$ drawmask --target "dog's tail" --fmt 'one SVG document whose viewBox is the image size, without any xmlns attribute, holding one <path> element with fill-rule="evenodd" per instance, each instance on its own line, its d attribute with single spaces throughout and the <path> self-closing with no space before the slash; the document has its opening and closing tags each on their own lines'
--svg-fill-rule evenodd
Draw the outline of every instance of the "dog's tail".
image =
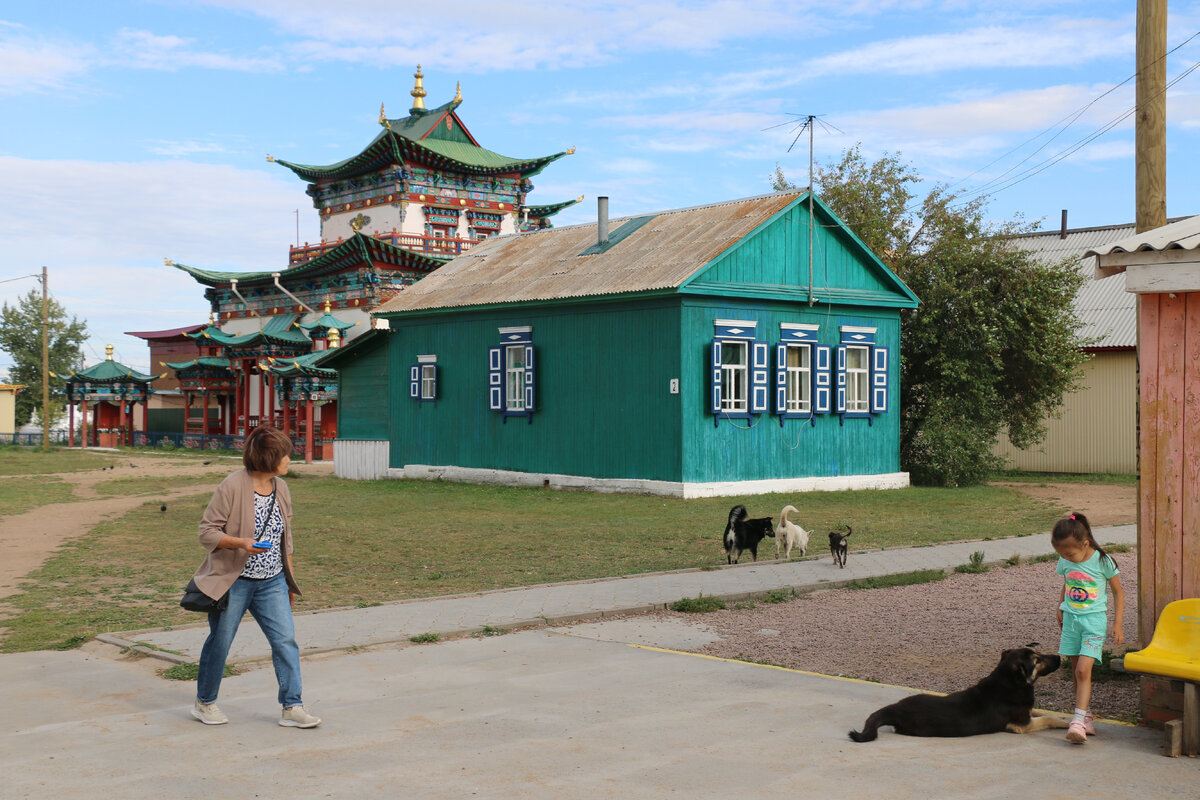
<svg viewBox="0 0 1200 800">
<path fill-rule="evenodd" d="M 743 521 L 747 518 L 748 514 L 747 510 L 744 505 L 735 505 L 730 511 L 729 518 L 729 527 L 735 526 L 735 523 Z"/>
<path fill-rule="evenodd" d="M 781 512 L 781 526 L 784 526 L 788 521 L 788 513 L 799 513 L 797 509 L 793 506 L 789 505 L 783 508 Z"/>
<path fill-rule="evenodd" d="M 861 732 L 854 730 L 849 731 L 849 737 L 854 741 L 859 743 L 873 741 L 877 738 L 878 729 L 881 724 L 887 724 L 882 722 L 882 716 L 884 709 L 880 709 L 869 716 L 865 723 Z"/>
<path fill-rule="evenodd" d="M 846 533 L 844 538 L 848 538 L 853 532 L 852 526 L 848 525 L 847 526 L 847 533 Z"/>
</svg>

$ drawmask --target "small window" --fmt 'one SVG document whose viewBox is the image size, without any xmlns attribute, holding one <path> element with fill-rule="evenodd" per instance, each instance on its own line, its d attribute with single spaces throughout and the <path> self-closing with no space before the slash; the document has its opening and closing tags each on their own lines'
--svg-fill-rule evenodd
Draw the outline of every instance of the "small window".
<svg viewBox="0 0 1200 800">
<path fill-rule="evenodd" d="M 506 411 L 513 412 L 520 412 L 525 410 L 525 345 L 513 345 L 505 347 L 505 359 Z"/>
<path fill-rule="evenodd" d="M 800 345 L 786 345 L 786 411 L 790 414 L 811 414 L 812 360 L 811 347 L 805 343 Z"/>
<path fill-rule="evenodd" d="M 727 413 L 746 413 L 748 409 L 747 402 L 748 398 L 747 383 L 748 372 L 747 353 L 748 343 L 743 341 L 724 341 L 722 345 L 720 411 Z"/>
<path fill-rule="evenodd" d="M 437 399 L 438 387 L 437 355 L 418 355 L 418 363 L 410 367 L 410 397 L 422 401 L 432 401 Z"/>
<path fill-rule="evenodd" d="M 436 381 L 437 368 L 436 364 L 421 364 L 421 400 L 432 400 L 436 398 L 436 391 L 437 379 Z"/>
<path fill-rule="evenodd" d="M 846 346 L 846 370 L 847 378 L 846 413 L 869 413 L 869 356 L 870 348 L 863 346 Z"/>
</svg>

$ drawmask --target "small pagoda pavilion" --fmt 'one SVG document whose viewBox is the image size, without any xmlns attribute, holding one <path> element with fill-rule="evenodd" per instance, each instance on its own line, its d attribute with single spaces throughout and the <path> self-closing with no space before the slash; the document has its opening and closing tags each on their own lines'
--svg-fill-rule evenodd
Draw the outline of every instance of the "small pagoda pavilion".
<svg viewBox="0 0 1200 800">
<path fill-rule="evenodd" d="M 134 406 L 142 404 L 142 428 L 148 427 L 149 396 L 154 392 L 150 384 L 160 376 L 143 374 L 113 359 L 113 345 L 106 345 L 106 360 L 82 370 L 54 376 L 66 381 L 65 391 L 69 412 L 69 446 L 74 446 L 75 426 L 75 405 L 79 403 L 82 415 L 81 442 L 83 447 L 133 445 Z"/>
<path fill-rule="evenodd" d="M 331 453 L 337 414 L 337 373 L 319 366 L 328 349 L 372 329 L 369 312 L 478 242 L 502 234 L 552 226 L 549 218 L 579 199 L 547 205 L 528 205 L 533 176 L 574 149 L 536 158 L 511 158 L 481 147 L 459 118 L 461 86 L 452 101 L 431 110 L 424 107 L 423 75 L 418 67 L 408 116 L 390 119 L 381 107 L 378 135 L 357 155 L 331 165 L 315 166 L 270 158 L 309 183 L 307 191 L 321 220 L 321 242 L 290 247 L 287 266 L 275 271 L 222 272 L 166 261 L 203 284 L 214 316 L 207 327 L 185 334 L 199 345 L 198 356 L 165 364 L 176 373 L 185 403 L 185 434 L 243 436 L 258 424 L 269 423 L 286 430 L 309 459 Z"/>
</svg>

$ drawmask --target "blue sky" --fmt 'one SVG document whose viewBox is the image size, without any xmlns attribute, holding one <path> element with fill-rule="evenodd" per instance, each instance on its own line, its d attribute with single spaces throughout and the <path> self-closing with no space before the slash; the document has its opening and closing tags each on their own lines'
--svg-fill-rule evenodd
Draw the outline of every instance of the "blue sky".
<svg viewBox="0 0 1200 800">
<path fill-rule="evenodd" d="M 816 130 L 815 159 L 825 164 L 858 142 L 867 158 L 896 152 L 927 180 L 971 192 L 992 186 L 989 216 L 1001 221 L 1020 214 L 1056 227 L 1065 208 L 1072 228 L 1133 221 L 1134 2 L 1130 0 L 811 0 L 716 0 L 697 2 L 598 0 L 420 3 L 405 0 L 195 0 L 63 2 L 0 5 L 0 301 L 9 302 L 40 285 L 24 277 L 49 267 L 51 294 L 89 325 L 86 361 L 97 361 L 111 342 L 120 361 L 148 371 L 148 349 L 123 331 L 163 329 L 207 320 L 202 287 L 162 259 L 233 272 L 282 268 L 299 229 L 300 241 L 316 241 L 319 228 L 303 183 L 264 155 L 316 165 L 351 157 L 376 135 L 381 102 L 393 118 L 407 112 L 416 64 L 422 64 L 430 107 L 447 102 L 461 81 L 464 101 L 458 113 L 483 147 L 524 158 L 578 148 L 534 179 L 533 203 L 587 198 L 555 220 L 561 225 L 591 220 L 597 195 L 609 195 L 613 216 L 687 206 L 765 193 L 777 162 L 796 183 L 807 184 L 807 135 L 793 145 L 795 115 L 817 114 L 831 127 Z M 1200 60 L 1200 18 L 1200 1 L 1170 3 L 1168 44 L 1167 80 L 1183 76 L 1168 92 L 1168 215 L 1200 214 L 1200 73 L 1183 75 Z M 0 352 L 0 372 L 12 363 Z"/>
</svg>

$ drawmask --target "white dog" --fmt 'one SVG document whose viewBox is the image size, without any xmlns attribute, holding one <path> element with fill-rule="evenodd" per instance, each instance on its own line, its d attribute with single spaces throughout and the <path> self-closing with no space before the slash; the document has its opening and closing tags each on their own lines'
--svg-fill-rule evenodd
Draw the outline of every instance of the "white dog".
<svg viewBox="0 0 1200 800">
<path fill-rule="evenodd" d="M 805 555 L 809 541 L 810 533 L 789 520 L 788 513 L 797 514 L 798 510 L 789 504 L 782 509 L 780 521 L 776 530 L 776 556 L 778 560 L 781 544 L 784 548 L 784 559 L 790 559 L 793 547 L 799 549 L 801 558 Z"/>
</svg>

